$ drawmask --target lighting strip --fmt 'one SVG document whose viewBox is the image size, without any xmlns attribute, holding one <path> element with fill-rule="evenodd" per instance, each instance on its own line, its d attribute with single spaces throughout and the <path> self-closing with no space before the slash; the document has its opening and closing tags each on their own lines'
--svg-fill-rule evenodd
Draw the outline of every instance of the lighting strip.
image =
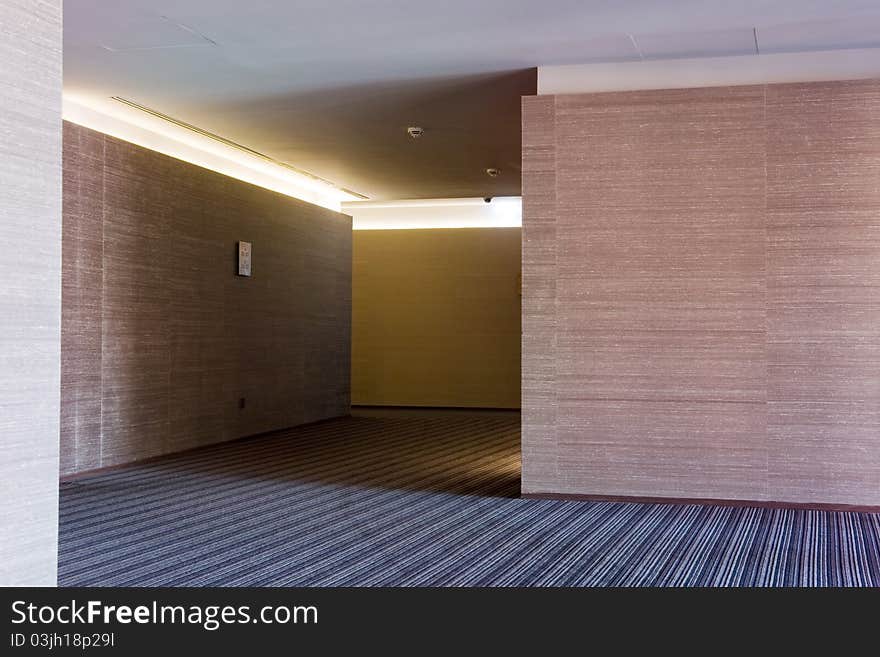
<svg viewBox="0 0 880 657">
<path fill-rule="evenodd" d="M 156 117 L 164 121 L 171 123 L 238 150 L 294 172 L 299 175 L 307 177 L 320 182 L 333 188 L 338 189 L 360 199 L 366 199 L 367 197 L 342 187 L 336 186 L 332 182 L 283 162 L 277 160 L 260 152 L 226 138 L 147 107 L 119 96 L 112 96 L 111 99 Z"/>
<path fill-rule="evenodd" d="M 63 100 L 63 119 L 123 140 L 267 189 L 334 210 L 338 212 L 343 202 L 364 199 L 362 195 L 335 186 L 325 180 L 273 159 L 259 152 L 215 134 L 120 97 L 97 98 L 65 93 Z"/>
<path fill-rule="evenodd" d="M 495 197 L 488 203 L 482 198 L 432 199 L 423 199 L 388 201 L 372 201 L 344 202 L 341 211 L 352 216 L 354 230 L 454 229 L 467 228 L 499 228 L 520 227 L 522 223 L 522 205 L 520 197 Z"/>
</svg>

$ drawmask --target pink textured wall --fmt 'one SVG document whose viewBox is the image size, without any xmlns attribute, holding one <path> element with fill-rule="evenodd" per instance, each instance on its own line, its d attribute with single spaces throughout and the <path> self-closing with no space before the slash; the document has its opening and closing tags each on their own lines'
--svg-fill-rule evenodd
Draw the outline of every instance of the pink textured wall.
<svg viewBox="0 0 880 657">
<path fill-rule="evenodd" d="M 697 498 L 869 505 L 880 505 L 880 186 L 880 81 L 860 81 L 534 97 L 523 100 L 523 492 L 532 493 Z"/>
</svg>

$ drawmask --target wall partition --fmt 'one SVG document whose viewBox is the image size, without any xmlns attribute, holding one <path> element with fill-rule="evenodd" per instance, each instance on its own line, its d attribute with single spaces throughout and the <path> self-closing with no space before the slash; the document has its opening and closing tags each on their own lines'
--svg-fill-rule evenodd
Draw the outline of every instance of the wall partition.
<svg viewBox="0 0 880 657">
<path fill-rule="evenodd" d="M 0 586 L 52 586 L 56 585 L 58 517 L 59 363 L 59 333 L 61 294 L 61 159 L 62 13 L 60 0 L 4 0 L 0 5 L 0 237 L 5 248 L 0 267 L 4 283 L 0 287 L 0 521 Z"/>
<path fill-rule="evenodd" d="M 880 208 L 880 81 L 853 81 L 540 96 L 523 99 L 523 493 L 609 497 L 673 498 L 868 506 L 880 505 Z"/>
<path fill-rule="evenodd" d="M 64 192 L 61 403 L 61 470 L 65 474 L 100 468 L 350 413 L 351 300 L 351 217 L 178 160 L 72 123 L 64 123 Z M 250 243 L 250 270 L 246 277 L 237 265 L 238 243 Z"/>
</svg>

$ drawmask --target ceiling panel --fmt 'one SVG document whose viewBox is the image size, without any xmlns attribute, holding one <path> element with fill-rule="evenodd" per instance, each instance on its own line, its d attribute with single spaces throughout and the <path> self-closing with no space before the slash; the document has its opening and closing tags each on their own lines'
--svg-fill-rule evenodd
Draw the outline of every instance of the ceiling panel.
<svg viewBox="0 0 880 657">
<path fill-rule="evenodd" d="M 750 27 L 742 27 L 733 29 L 696 32 L 683 32 L 644 34 L 633 35 L 644 59 L 686 58 L 756 54 L 754 30 Z"/>
<path fill-rule="evenodd" d="M 154 49 L 215 46 L 214 42 L 192 28 L 174 21 L 163 16 L 149 18 L 140 23 L 136 31 L 127 30 L 123 32 L 112 33 L 105 36 L 99 43 L 101 47 L 113 51 L 147 50 Z"/>
<path fill-rule="evenodd" d="M 576 50 L 576 55 L 571 57 L 583 63 L 605 61 L 603 62 L 618 61 L 630 61 L 640 59 L 640 55 L 631 37 L 625 33 L 619 33 L 584 37 Z"/>
<path fill-rule="evenodd" d="M 100 21 L 88 20 L 89 16 L 80 14 L 65 14 L 65 46 L 79 46 L 86 45 L 117 52 L 172 48 L 203 47 L 216 45 L 213 41 L 191 26 L 179 22 L 160 13 L 154 12 L 133 11 L 128 14 L 124 3 L 104 6 L 100 9 L 102 16 Z"/>
<path fill-rule="evenodd" d="M 875 15 L 863 15 L 856 18 L 833 20 L 794 22 L 763 27 L 757 30 L 760 51 L 764 53 L 880 47 L 880 14 Z"/>
<path fill-rule="evenodd" d="M 878 0 L 546 0 L 447 0 L 440 2 L 382 0 L 64 0 L 64 91 L 86 98 L 120 96 L 225 137 L 365 195 L 376 198 L 479 196 L 518 194 L 520 187 L 520 95 L 534 93 L 534 67 L 541 65 L 635 60 L 642 57 L 629 35 L 635 35 L 646 59 L 749 53 L 754 43 L 749 27 L 756 26 L 762 51 L 878 45 Z M 425 137 L 416 142 L 406 137 L 405 126 L 416 123 L 426 128 Z M 501 168 L 498 178 L 485 176 L 485 167 Z"/>
<path fill-rule="evenodd" d="M 514 196 L 520 193 L 521 146 L 520 97 L 536 93 L 536 69 L 527 70 L 432 79 L 384 82 L 240 100 L 181 105 L 177 114 L 196 118 L 196 125 L 224 136 L 234 134 L 238 142 L 332 182 L 345 181 L 346 188 L 373 199 Z M 415 140 L 407 134 L 407 126 L 423 127 L 424 135 Z M 487 167 L 502 170 L 496 178 L 486 174 Z"/>
</svg>

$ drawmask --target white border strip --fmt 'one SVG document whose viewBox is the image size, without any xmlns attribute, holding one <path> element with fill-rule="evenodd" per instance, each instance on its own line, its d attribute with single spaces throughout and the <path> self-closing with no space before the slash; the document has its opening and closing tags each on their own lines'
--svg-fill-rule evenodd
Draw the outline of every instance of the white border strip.
<svg viewBox="0 0 880 657">
<path fill-rule="evenodd" d="M 559 94 L 744 85 L 795 82 L 812 82 L 851 79 L 880 78 L 880 48 L 732 56 L 692 59 L 674 59 L 576 65 L 538 66 L 537 94 Z"/>
</svg>

